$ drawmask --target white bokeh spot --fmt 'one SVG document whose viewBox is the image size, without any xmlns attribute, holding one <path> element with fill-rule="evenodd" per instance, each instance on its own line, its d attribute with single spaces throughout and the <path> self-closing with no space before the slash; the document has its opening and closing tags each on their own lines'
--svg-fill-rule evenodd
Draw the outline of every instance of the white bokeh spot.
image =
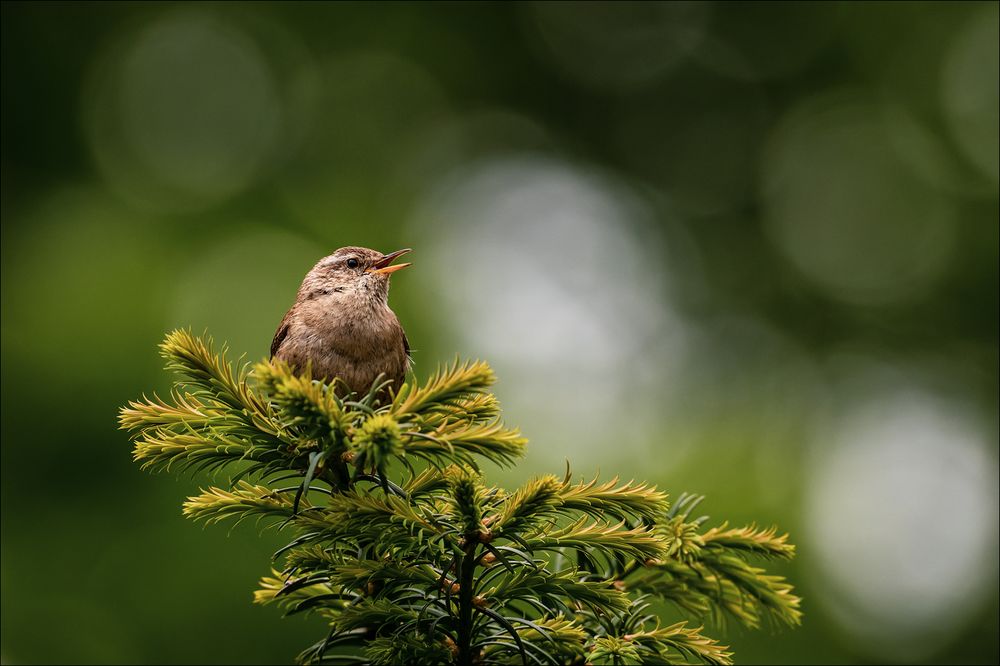
<svg viewBox="0 0 1000 666">
<path fill-rule="evenodd" d="M 488 159 L 462 167 L 445 180 L 429 200 L 417 224 L 440 224 L 444 227 L 425 235 L 436 243 L 420 252 L 435 269 L 431 288 L 454 313 L 460 345 L 495 364 L 501 378 L 500 394 L 511 420 L 522 423 L 527 434 L 544 438 L 546 445 L 533 450 L 557 463 L 570 456 L 581 466 L 646 451 L 659 404 L 667 399 L 671 359 L 680 359 L 686 330 L 669 306 L 662 241 L 648 222 L 649 212 L 637 197 L 611 178 L 567 163 L 531 155 Z"/>
<path fill-rule="evenodd" d="M 996 456 L 981 425 L 943 399 L 911 388 L 876 395 L 848 410 L 807 473 L 806 517 L 808 544 L 827 593 L 821 600 L 846 630 L 888 658 L 902 660 L 918 658 L 943 645 L 996 584 L 998 523 L 998 472 Z"/>
</svg>

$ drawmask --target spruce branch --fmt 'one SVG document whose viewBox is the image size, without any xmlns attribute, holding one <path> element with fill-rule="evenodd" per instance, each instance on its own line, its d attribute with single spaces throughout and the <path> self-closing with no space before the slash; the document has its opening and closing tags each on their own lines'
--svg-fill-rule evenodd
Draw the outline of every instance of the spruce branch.
<svg viewBox="0 0 1000 666">
<path fill-rule="evenodd" d="M 196 471 L 211 470 L 230 463 L 251 459 L 254 448 L 246 442 L 220 434 L 210 438 L 200 435 L 195 432 L 181 434 L 165 428 L 144 431 L 141 439 L 137 440 L 133 454 L 134 461 L 140 463 L 142 469 L 153 471 L 168 471 L 176 467 L 183 471 L 192 470 Z"/>
<path fill-rule="evenodd" d="M 406 452 L 399 424 L 390 414 L 378 413 L 370 416 L 361 423 L 355 430 L 348 446 L 354 455 L 354 462 L 358 470 L 369 468 L 379 474 L 381 480 L 385 480 L 385 469 L 394 459 L 402 457 Z"/>
<path fill-rule="evenodd" d="M 441 425 L 430 432 L 415 430 L 406 432 L 409 438 L 404 447 L 406 454 L 422 459 L 434 465 L 445 466 L 456 463 L 478 469 L 477 456 L 501 466 L 511 466 L 517 458 L 523 457 L 527 440 L 521 436 L 517 429 L 506 428 L 500 420 L 485 422 L 466 420 L 458 420 Z"/>
<path fill-rule="evenodd" d="M 356 597 L 342 592 L 323 582 L 318 582 L 289 589 L 289 585 L 279 572 L 272 571 L 272 575 L 263 577 L 259 583 L 259 587 L 254 593 L 254 602 L 260 604 L 276 604 L 285 609 L 288 615 L 305 612 L 313 612 L 330 619 L 338 617 L 345 607 Z"/>
<path fill-rule="evenodd" d="M 581 626 L 559 615 L 553 618 L 540 617 L 522 631 L 520 636 L 530 644 L 543 643 L 550 646 L 556 657 L 561 657 L 564 663 L 576 663 L 583 659 L 587 634 Z M 499 633 L 489 637 L 484 642 L 484 657 L 487 662 L 506 663 L 520 663 L 517 646 L 505 639 L 504 634 Z"/>
<path fill-rule="evenodd" d="M 727 647 L 721 645 L 715 640 L 702 635 L 702 627 L 689 628 L 685 620 L 666 627 L 647 630 L 625 635 L 625 639 L 637 645 L 640 652 L 655 655 L 669 654 L 674 651 L 686 664 L 691 660 L 702 663 L 723 666 L 731 664 L 732 654 Z"/>
<path fill-rule="evenodd" d="M 704 526 L 707 518 L 690 516 L 702 497 L 682 493 L 671 507 L 665 493 L 644 482 L 619 480 L 571 482 L 571 474 L 538 476 L 510 493 L 488 484 L 480 469 L 484 461 L 511 466 L 524 455 L 526 441 L 517 430 L 503 424 L 497 399 L 488 390 L 495 378 L 487 363 L 455 361 L 422 383 L 403 383 L 388 404 L 379 403 L 377 384 L 364 396 L 339 397 L 332 385 L 274 359 L 236 366 L 207 337 L 174 330 L 160 347 L 169 369 L 181 375 L 166 400 L 156 396 L 131 402 L 118 413 L 121 428 L 132 433 L 135 461 L 149 471 L 231 472 L 228 486 L 217 482 L 184 502 L 184 515 L 207 524 L 250 521 L 294 532 L 291 541 L 276 554 L 284 563 L 262 580 L 253 600 L 282 607 L 287 614 L 312 613 L 328 624 L 326 634 L 298 656 L 300 663 L 542 664 L 731 663 L 730 650 L 683 620 L 663 624 L 649 609 L 648 595 L 672 602 L 682 613 L 719 622 L 729 617 L 752 629 L 764 623 L 793 627 L 801 622 L 800 600 L 788 582 L 751 562 L 791 559 L 796 549 L 776 528 Z"/>
<path fill-rule="evenodd" d="M 506 531 L 517 532 L 546 520 L 556 512 L 562 502 L 559 496 L 560 484 L 556 477 L 549 475 L 530 481 L 504 500 L 500 506 L 491 523 L 493 531 L 498 534 L 502 534 Z"/>
<path fill-rule="evenodd" d="M 581 511 L 595 517 L 610 515 L 623 520 L 633 517 L 637 517 L 650 521 L 662 518 L 668 509 L 667 495 L 657 490 L 648 484 L 631 481 L 619 485 L 619 479 L 615 478 L 600 485 L 596 478 L 590 482 L 571 485 L 564 483 L 559 493 L 564 508 Z"/>
<path fill-rule="evenodd" d="M 166 403 L 157 396 L 150 399 L 144 396 L 142 402 L 130 401 L 127 406 L 120 411 L 119 422 L 121 428 L 141 434 L 147 431 L 161 428 L 166 429 L 180 428 L 184 429 L 203 430 L 218 426 L 219 421 L 225 419 L 225 412 L 209 407 L 192 395 L 173 389 L 171 393 L 173 404 Z"/>
<path fill-rule="evenodd" d="M 293 499 L 286 493 L 281 493 L 267 486 L 255 485 L 241 479 L 231 491 L 212 487 L 195 496 L 189 497 L 183 506 L 183 515 L 197 521 L 202 521 L 206 524 L 215 524 L 228 519 L 234 519 L 236 525 L 249 518 L 255 518 L 259 521 L 268 518 L 287 520 L 295 515 Z M 303 501 L 298 520 L 298 525 L 324 528 L 327 524 L 327 519 L 319 514 L 327 513 L 322 507 L 311 506 L 307 501 Z"/>
<path fill-rule="evenodd" d="M 402 635 L 398 636 L 377 638 L 370 642 L 363 652 L 371 664 L 378 666 L 396 666 L 400 664 L 438 664 L 447 663 L 454 658 L 453 642 L 442 639 L 435 642 L 429 642 L 421 636 Z"/>
<path fill-rule="evenodd" d="M 450 407 L 461 406 L 463 400 L 473 399 L 479 393 L 489 388 L 495 381 L 495 376 L 491 368 L 482 361 L 460 363 L 457 359 L 452 365 L 440 370 L 418 389 L 410 385 L 398 392 L 392 406 L 392 413 L 397 416 L 417 415 L 436 410 L 450 411 Z"/>
<path fill-rule="evenodd" d="M 297 572 L 307 573 L 313 571 L 328 571 L 344 562 L 343 556 L 338 555 L 337 549 L 320 544 L 309 544 L 290 549 L 285 552 L 285 573 L 291 575 Z"/>
<path fill-rule="evenodd" d="M 428 467 L 420 472 L 411 474 L 407 480 L 403 483 L 402 487 L 411 500 L 415 501 L 425 496 L 432 496 L 436 491 L 440 491 L 448 486 L 448 479 L 447 472 L 450 470 L 443 470 L 432 467 Z M 448 469 L 459 469 L 457 467 Z"/>
<path fill-rule="evenodd" d="M 747 526 L 740 528 L 728 528 L 727 522 L 722 525 L 710 529 L 700 537 L 704 546 L 711 549 L 744 551 L 748 554 L 783 559 L 792 559 L 795 554 L 795 546 L 788 542 L 789 534 L 777 536 L 777 527 L 773 526 L 766 529 L 758 528 L 754 525 Z"/>
<path fill-rule="evenodd" d="M 595 608 L 622 610 L 627 609 L 630 603 L 628 596 L 607 581 L 596 581 L 580 580 L 573 570 L 555 573 L 539 568 L 534 569 L 522 568 L 513 575 L 505 574 L 490 581 L 492 585 L 485 589 L 477 587 L 476 592 L 485 599 L 496 606 L 505 607 L 519 601 L 529 602 L 534 598 L 550 609 L 561 609 L 569 613 L 573 612 L 577 604 L 585 604 Z M 566 600 L 572 600 L 567 606 Z"/>
<path fill-rule="evenodd" d="M 283 429 L 295 431 L 299 437 L 309 440 L 327 440 L 333 443 L 340 443 L 348 422 L 342 405 L 331 387 L 310 378 L 308 374 L 295 375 L 287 364 L 277 359 L 259 362 L 254 368 L 254 377 L 276 408 L 272 414 L 272 419 L 281 423 Z"/>
<path fill-rule="evenodd" d="M 383 597 L 410 586 L 421 586 L 433 588 L 437 583 L 439 575 L 429 563 L 413 563 L 405 566 L 397 562 L 382 560 L 364 560 L 352 561 L 348 560 L 329 569 L 329 580 L 342 588 L 363 590 L 375 597 Z"/>
<path fill-rule="evenodd" d="M 431 545 L 436 537 L 443 537 L 455 531 L 435 522 L 433 517 L 426 515 L 401 498 L 390 495 L 380 497 L 355 490 L 331 496 L 323 512 L 328 518 L 322 537 L 328 540 L 342 540 L 362 546 L 374 546 L 416 549 L 420 550 Z"/>
<path fill-rule="evenodd" d="M 478 540 L 487 538 L 488 534 L 483 524 L 483 505 L 485 497 L 485 490 L 477 477 L 462 469 L 452 469 L 449 480 L 452 492 L 450 499 L 453 512 L 457 515 L 460 526 L 460 533 L 465 540 Z"/>
<path fill-rule="evenodd" d="M 595 639 L 588 656 L 588 663 L 606 663 L 618 666 L 638 666 L 643 663 L 642 656 L 638 645 L 626 639 L 615 636 L 602 636 Z"/>
<path fill-rule="evenodd" d="M 435 427 L 451 421 L 494 421 L 500 416 L 500 409 L 499 402 L 492 393 L 477 393 L 467 398 L 457 398 L 445 403 L 438 405 L 432 410 L 422 414 L 419 418 L 420 423 L 425 427 Z"/>
<path fill-rule="evenodd" d="M 767 574 L 764 569 L 751 565 L 745 558 L 752 557 L 789 559 L 794 556 L 794 546 L 787 543 L 787 535 L 776 537 L 776 529 L 759 530 L 753 525 L 742 528 L 729 528 L 725 525 L 700 532 L 702 521 L 688 522 L 679 514 L 666 525 L 669 556 L 650 563 L 630 585 L 674 602 L 683 609 L 699 616 L 710 612 L 720 624 L 728 615 L 748 628 L 759 628 L 763 619 L 782 625 L 795 627 L 801 623 L 801 600 L 783 577 Z"/>
<path fill-rule="evenodd" d="M 166 360 L 166 369 L 182 376 L 185 384 L 191 387 L 196 395 L 203 395 L 209 400 L 239 411 L 259 412 L 263 408 L 256 395 L 250 390 L 246 380 L 249 370 L 244 366 L 235 371 L 232 364 L 223 360 L 227 350 L 225 346 L 216 354 L 211 337 L 199 338 L 189 331 L 180 329 L 171 332 L 160 346 L 161 354 Z"/>
<path fill-rule="evenodd" d="M 628 528 L 623 521 L 613 525 L 599 520 L 591 522 L 584 516 L 574 522 L 561 528 L 541 529 L 524 537 L 523 541 L 533 550 L 551 550 L 570 547 L 611 556 L 623 554 L 641 561 L 657 559 L 665 555 L 665 543 L 654 531 L 644 527 Z"/>
</svg>

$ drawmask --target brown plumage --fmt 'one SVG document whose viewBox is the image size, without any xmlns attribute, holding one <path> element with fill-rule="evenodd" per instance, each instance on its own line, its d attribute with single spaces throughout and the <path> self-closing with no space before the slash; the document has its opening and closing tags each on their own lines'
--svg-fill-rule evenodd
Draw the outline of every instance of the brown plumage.
<svg viewBox="0 0 1000 666">
<path fill-rule="evenodd" d="M 281 321 L 271 345 L 271 355 L 287 362 L 301 370 L 310 364 L 313 377 L 332 381 L 338 379 L 338 395 L 354 393 L 364 396 L 379 375 L 392 382 L 390 390 L 399 389 L 409 365 L 409 345 L 402 327 L 387 302 L 390 274 L 410 264 L 389 265 L 394 259 L 411 250 L 407 249 L 386 254 L 362 247 L 343 247 L 319 261 L 304 278 L 294 304 Z"/>
</svg>

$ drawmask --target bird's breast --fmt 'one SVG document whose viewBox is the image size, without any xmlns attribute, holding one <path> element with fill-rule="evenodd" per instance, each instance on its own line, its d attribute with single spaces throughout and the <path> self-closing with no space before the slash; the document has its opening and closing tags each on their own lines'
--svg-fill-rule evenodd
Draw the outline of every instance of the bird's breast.
<svg viewBox="0 0 1000 666">
<path fill-rule="evenodd" d="M 388 316 L 382 313 L 374 313 L 370 316 L 343 317 L 301 322 L 302 330 L 296 337 L 299 343 L 287 360 L 304 368 L 306 362 L 311 363 L 313 376 L 331 381 L 336 377 L 353 392 L 365 394 L 379 375 L 393 382 L 394 386 L 402 384 L 407 362 L 402 330 L 392 311 L 388 311 Z"/>
</svg>

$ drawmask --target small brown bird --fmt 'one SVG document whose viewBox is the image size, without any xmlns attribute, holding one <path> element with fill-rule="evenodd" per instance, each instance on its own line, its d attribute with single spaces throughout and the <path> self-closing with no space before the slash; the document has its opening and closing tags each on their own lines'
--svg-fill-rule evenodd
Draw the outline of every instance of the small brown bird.
<svg viewBox="0 0 1000 666">
<path fill-rule="evenodd" d="M 281 359 L 302 370 L 311 362 L 312 377 L 332 381 L 338 379 L 337 393 L 342 396 L 353 392 L 364 396 L 378 377 L 392 381 L 391 389 L 396 390 L 402 383 L 410 362 L 408 341 L 402 327 L 387 303 L 390 275 L 411 264 L 407 263 L 391 265 L 395 259 L 411 251 L 404 249 L 386 254 L 362 247 L 343 247 L 319 261 L 304 278 L 294 304 L 281 321 L 271 344 L 271 356 Z"/>
</svg>

